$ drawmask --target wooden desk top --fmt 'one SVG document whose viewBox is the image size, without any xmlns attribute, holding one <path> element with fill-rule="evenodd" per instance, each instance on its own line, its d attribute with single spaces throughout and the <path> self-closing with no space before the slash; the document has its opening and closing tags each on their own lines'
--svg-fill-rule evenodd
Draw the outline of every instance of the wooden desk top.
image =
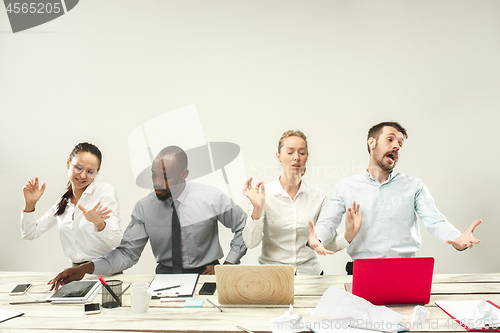
<svg viewBox="0 0 500 333">
<path fill-rule="evenodd" d="M 34 283 L 29 293 L 39 299 L 43 299 L 49 295 L 47 282 L 58 273 L 14 272 L 0 272 L 0 309 L 22 312 L 26 315 L 0 323 L 0 332 L 12 332 L 16 333 L 31 332 L 71 333 L 106 332 L 172 332 L 191 331 L 214 332 L 242 332 L 235 325 L 242 326 L 255 332 L 270 332 L 271 319 L 282 315 L 289 308 L 285 306 L 235 306 L 221 305 L 222 313 L 205 302 L 202 308 L 183 308 L 183 302 L 162 303 L 156 299 L 150 301 L 150 311 L 143 313 L 132 313 L 130 307 L 130 288 L 123 297 L 123 307 L 113 309 L 102 309 L 102 314 L 84 315 L 81 304 L 41 304 L 9 305 L 14 301 L 32 300 L 27 296 L 10 296 L 9 292 L 19 283 Z M 431 311 L 431 317 L 420 327 L 412 327 L 411 332 L 465 332 L 465 330 L 453 323 L 445 313 L 434 305 L 434 300 L 462 300 L 485 299 L 500 304 L 500 274 L 439 274 L 434 276 L 432 290 L 431 302 L 425 306 Z M 294 313 L 301 313 L 307 321 L 321 319 L 310 315 L 307 309 L 315 307 L 323 293 L 331 286 L 343 288 L 344 283 L 353 282 L 350 276 L 295 276 L 295 294 Z M 125 273 L 112 278 L 124 281 L 124 286 L 134 282 L 150 282 L 154 275 L 137 275 Z M 215 282 L 215 276 L 200 276 L 195 294 L 197 299 L 209 299 L 218 305 L 217 296 L 199 296 L 198 292 L 204 282 Z M 403 323 L 410 323 L 414 306 L 391 306 L 392 309 L 403 315 Z M 99 302 L 101 298 L 99 294 L 94 301 Z M 87 276 L 89 280 L 97 277 Z"/>
</svg>

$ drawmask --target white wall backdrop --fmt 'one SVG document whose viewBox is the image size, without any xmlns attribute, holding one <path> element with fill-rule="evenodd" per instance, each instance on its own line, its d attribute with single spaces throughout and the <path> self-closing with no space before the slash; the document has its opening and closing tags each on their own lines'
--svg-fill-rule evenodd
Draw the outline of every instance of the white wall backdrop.
<svg viewBox="0 0 500 333">
<path fill-rule="evenodd" d="M 35 241 L 22 240 L 19 228 L 20 214 L 23 204 L 22 185 L 37 175 L 48 187 L 37 207 L 38 214 L 44 212 L 62 195 L 67 181 L 65 160 L 76 143 L 86 140 L 95 144 L 104 152 L 99 181 L 112 183 L 117 189 L 121 205 L 122 230 L 126 229 L 134 203 L 149 192 L 134 185 L 126 139 L 133 129 L 153 117 L 187 105 L 196 104 L 207 141 L 232 141 L 241 147 L 248 176 L 271 182 L 280 172 L 275 156 L 277 141 L 286 129 L 301 129 L 309 138 L 310 157 L 306 180 L 329 193 L 338 181 L 361 171 L 367 165 L 366 132 L 370 126 L 381 121 L 397 120 L 410 132 L 396 171 L 420 177 L 427 184 L 440 210 L 462 231 L 477 217 L 484 221 L 475 234 L 483 243 L 462 253 L 438 242 L 422 227 L 423 245 L 418 255 L 436 257 L 436 273 L 499 272 L 500 262 L 493 257 L 500 228 L 497 220 L 499 180 L 497 176 L 500 109 L 500 1 L 437 0 L 407 1 L 250 1 L 84 0 L 65 16 L 29 30 L 12 34 L 6 12 L 0 8 L 0 202 L 2 214 L 0 230 L 0 271 L 60 271 L 69 264 L 62 251 L 56 227 Z M 326 274 L 343 274 L 348 257 L 345 251 L 321 260 Z M 153 273 L 156 264 L 148 245 L 138 264 L 128 272 Z M 242 263 L 256 263 L 261 248 L 249 250 Z M 223 247 L 226 254 L 232 234 L 221 229 Z"/>
</svg>

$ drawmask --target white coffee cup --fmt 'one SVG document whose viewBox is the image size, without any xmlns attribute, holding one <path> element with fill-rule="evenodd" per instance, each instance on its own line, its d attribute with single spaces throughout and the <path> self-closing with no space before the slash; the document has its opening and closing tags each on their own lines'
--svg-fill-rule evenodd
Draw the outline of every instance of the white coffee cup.
<svg viewBox="0 0 500 333">
<path fill-rule="evenodd" d="M 131 285 L 131 308 L 132 312 L 140 313 L 149 311 L 149 302 L 151 298 L 151 294 L 149 290 L 149 284 L 145 282 L 136 282 Z"/>
</svg>

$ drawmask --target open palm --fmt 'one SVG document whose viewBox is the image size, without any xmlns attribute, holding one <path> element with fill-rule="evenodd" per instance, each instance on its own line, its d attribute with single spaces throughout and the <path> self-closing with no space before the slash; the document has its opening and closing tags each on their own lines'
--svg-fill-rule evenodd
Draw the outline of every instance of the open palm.
<svg viewBox="0 0 500 333">
<path fill-rule="evenodd" d="M 46 186 L 44 182 L 40 188 L 38 179 L 37 176 L 34 180 L 32 179 L 28 180 L 23 188 L 23 192 L 25 199 L 26 203 L 31 203 L 33 204 L 37 202 L 43 194 Z"/>
</svg>

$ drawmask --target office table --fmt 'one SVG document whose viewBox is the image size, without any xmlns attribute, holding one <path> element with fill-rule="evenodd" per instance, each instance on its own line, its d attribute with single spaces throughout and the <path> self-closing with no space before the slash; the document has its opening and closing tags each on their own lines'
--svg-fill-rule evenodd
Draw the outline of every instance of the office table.
<svg viewBox="0 0 500 333">
<path fill-rule="evenodd" d="M 14 272 L 0 272 L 0 309 L 23 312 L 23 316 L 11 319 L 0 323 L 0 332 L 22 333 L 27 332 L 75 333 L 116 332 L 179 332 L 186 331 L 217 332 L 242 332 L 235 325 L 242 326 L 255 332 L 270 332 L 272 318 L 280 316 L 288 310 L 288 306 L 233 306 L 221 305 L 222 313 L 211 306 L 208 302 L 204 302 L 203 308 L 183 308 L 183 303 L 175 302 L 163 303 L 156 299 L 150 301 L 150 310 L 145 313 L 132 313 L 130 306 L 130 289 L 123 295 L 123 307 L 111 309 L 103 308 L 100 314 L 84 315 L 81 304 L 41 304 L 9 305 L 14 301 L 31 301 L 27 295 L 10 296 L 9 292 L 19 283 L 33 283 L 29 293 L 39 299 L 43 299 L 49 295 L 46 283 L 58 273 Z M 411 327 L 410 332 L 466 332 L 433 303 L 437 300 L 464 300 L 485 299 L 500 304 L 500 273 L 488 274 L 434 274 L 431 301 L 426 307 L 431 311 L 431 316 L 423 325 Z M 323 293 L 331 286 L 343 288 L 344 283 L 352 282 L 352 278 L 348 276 L 325 275 L 327 276 L 295 276 L 295 294 L 294 313 L 301 313 L 307 321 L 322 318 L 310 316 L 308 309 L 315 307 Z M 124 281 L 124 287 L 133 282 L 150 282 L 154 275 L 138 275 L 125 273 L 111 277 Z M 195 298 L 209 299 L 218 305 L 217 296 L 199 296 L 198 292 L 204 282 L 215 282 L 215 276 L 200 276 L 195 293 Z M 403 323 L 411 323 L 414 306 L 391 306 L 392 309 L 403 315 Z M 102 295 L 98 295 L 93 301 L 100 302 Z M 87 275 L 85 279 L 95 279 L 97 276 Z"/>
</svg>

